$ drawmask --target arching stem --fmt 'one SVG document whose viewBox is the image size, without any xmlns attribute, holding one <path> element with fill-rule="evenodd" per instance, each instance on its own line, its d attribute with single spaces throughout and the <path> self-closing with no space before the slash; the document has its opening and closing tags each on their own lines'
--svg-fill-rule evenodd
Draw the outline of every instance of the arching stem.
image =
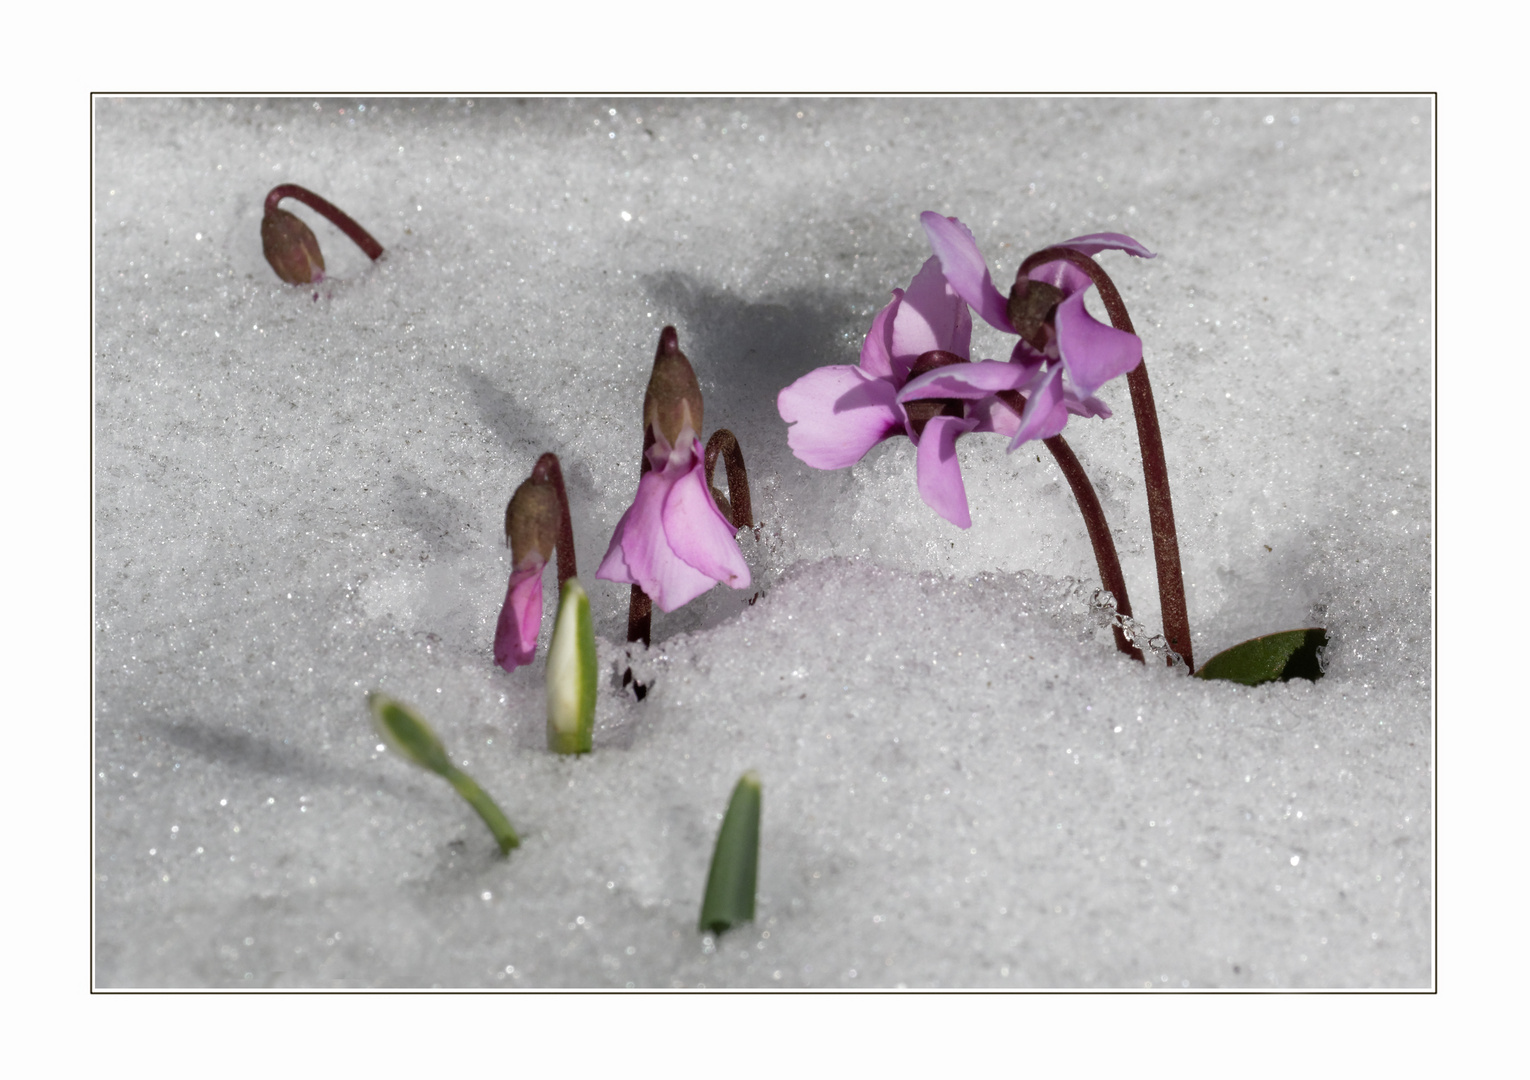
<svg viewBox="0 0 1530 1080">
<path fill-rule="evenodd" d="M 269 213 L 276 209 L 281 199 L 290 197 L 298 200 L 321 214 L 349 237 L 375 262 L 383 253 L 383 247 L 363 228 L 352 218 L 330 202 L 305 188 L 295 184 L 281 184 L 269 192 L 265 202 L 265 212 Z"/>
<path fill-rule="evenodd" d="M 1188 614 L 1166 462 L 1151 386 L 1144 360 L 1127 375 L 1139 440 L 1152 532 L 1164 631 L 1170 650 L 1179 654 L 1190 671 L 1194 671 Z M 1087 274 L 1097 289 L 1114 328 L 1136 334 L 1126 308 L 1112 280 L 1093 258 L 1068 248 L 1054 247 L 1031 254 L 1021 265 L 1016 275 L 1022 277 L 1030 270 L 1046 263 L 1065 261 Z"/>
<path fill-rule="evenodd" d="M 717 429 L 708 441 L 705 450 L 705 475 L 709 489 L 713 486 L 713 475 L 719 454 L 724 458 L 728 487 L 728 500 L 732 515 L 732 523 L 737 531 L 753 525 L 752 506 L 746 468 L 740 445 L 731 431 L 727 429 Z"/>
<path fill-rule="evenodd" d="M 1080 508 L 1091 541 L 1102 582 L 1115 598 L 1117 612 L 1130 618 L 1132 611 L 1117 553 L 1102 507 L 1092 484 L 1076 456 L 1060 434 L 1043 440 L 1067 479 Z M 1127 640 L 1121 625 L 1113 625 L 1112 630 L 1118 650 L 1141 662 L 1145 662 L 1141 649 Z"/>
</svg>

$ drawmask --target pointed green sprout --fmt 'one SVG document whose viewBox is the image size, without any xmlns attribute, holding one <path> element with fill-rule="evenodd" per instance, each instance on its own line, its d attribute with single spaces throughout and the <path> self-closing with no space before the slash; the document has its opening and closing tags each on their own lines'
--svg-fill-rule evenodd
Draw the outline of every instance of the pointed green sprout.
<svg viewBox="0 0 1530 1080">
<path fill-rule="evenodd" d="M 1329 638 L 1324 628 L 1307 628 L 1267 635 L 1248 640 L 1216 654 L 1194 673 L 1198 678 L 1231 681 L 1251 686 L 1278 679 L 1285 681 L 1298 677 L 1315 681 L 1324 675 L 1323 653 Z"/>
<path fill-rule="evenodd" d="M 699 920 L 699 929 L 719 934 L 737 923 L 754 920 L 762 794 L 760 777 L 752 770 L 743 774 L 735 787 L 717 838 Z"/>
<path fill-rule="evenodd" d="M 571 577 L 562 584 L 559 607 L 549 648 L 546 667 L 548 748 L 567 755 L 591 752 L 597 683 L 597 663 L 589 597 L 576 578 Z"/>
<path fill-rule="evenodd" d="M 446 779 L 482 818 L 496 839 L 503 855 L 519 845 L 519 839 L 514 829 L 496 804 L 472 779 L 452 764 L 439 737 L 427 722 L 408 706 L 375 690 L 367 698 L 377 733 L 402 757 Z"/>
</svg>

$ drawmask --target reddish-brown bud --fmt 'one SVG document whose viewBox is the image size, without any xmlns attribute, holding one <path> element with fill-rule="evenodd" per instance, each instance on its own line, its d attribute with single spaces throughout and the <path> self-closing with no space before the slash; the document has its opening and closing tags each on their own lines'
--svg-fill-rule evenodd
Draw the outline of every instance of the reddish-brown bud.
<svg viewBox="0 0 1530 1080">
<path fill-rule="evenodd" d="M 278 208 L 270 208 L 266 212 L 261 225 L 261 233 L 265 257 L 283 282 L 295 284 L 308 284 L 322 280 L 325 265 L 315 234 L 303 221 L 294 215 Z"/>
<path fill-rule="evenodd" d="M 554 484 L 545 476 L 535 472 L 518 487 L 507 506 L 505 520 L 505 531 L 511 546 L 513 565 L 519 567 L 526 558 L 535 552 L 546 562 L 551 560 L 560 528 L 562 510 Z"/>
<path fill-rule="evenodd" d="M 1038 351 L 1045 351 L 1047 340 L 1046 321 L 1064 295 L 1060 289 L 1047 283 L 1019 277 L 1012 288 L 1007 305 L 1007 314 L 1017 333 Z"/>
<path fill-rule="evenodd" d="M 687 358 L 679 349 L 677 334 L 673 326 L 666 326 L 661 333 L 653 369 L 644 399 L 644 426 L 653 428 L 656 435 L 661 435 L 673 447 L 678 443 L 683 429 L 687 427 L 699 438 L 703 428 L 703 404 L 698 382 Z"/>
</svg>

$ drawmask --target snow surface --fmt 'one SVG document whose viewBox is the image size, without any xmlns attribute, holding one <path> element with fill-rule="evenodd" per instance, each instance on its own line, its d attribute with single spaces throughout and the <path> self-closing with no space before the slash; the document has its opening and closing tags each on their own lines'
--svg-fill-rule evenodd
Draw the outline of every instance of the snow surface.
<svg viewBox="0 0 1530 1080">
<path fill-rule="evenodd" d="M 1429 99 L 166 100 L 98 99 L 95 110 L 95 983 L 102 987 L 1423 987 L 1432 985 L 1431 112 Z M 791 457 L 774 394 L 814 366 L 853 362 L 872 315 L 930 254 L 917 219 L 928 208 L 965 220 L 1005 286 L 1023 255 L 1067 235 L 1124 230 L 1160 254 L 1150 262 L 1103 254 L 1140 331 L 1164 430 L 1198 661 L 1254 634 L 1321 624 L 1333 634 L 1325 679 L 1252 688 L 1204 682 L 1121 658 L 1089 608 L 1096 571 L 1078 511 L 1050 457 L 975 436 L 959 444 L 974 526 L 959 531 L 918 500 L 911 443 L 889 440 L 848 471 L 816 472 Z M 654 617 L 654 648 L 634 661 L 655 687 L 642 703 L 621 690 L 627 590 L 592 577 L 638 476 L 641 400 L 660 327 L 673 323 L 705 391 L 707 429 L 732 428 L 749 462 L 759 534 L 742 542 L 755 582 Z M 544 450 L 560 454 L 604 666 L 594 754 L 572 761 L 545 752 L 542 672 L 554 593 L 535 664 L 508 675 L 490 657 L 508 570 L 503 504 Z M 1125 380 L 1102 391 L 1117 416 L 1065 432 L 1101 492 L 1139 620 L 1159 628 L 1148 519 Z M 753 767 L 765 784 L 757 921 L 714 939 L 695 930 L 713 837 L 734 781 Z M 281 181 L 305 184 L 353 214 L 388 250 L 375 266 L 333 227 L 288 201 L 318 233 L 331 278 L 311 289 L 282 285 L 262 259 L 258 230 L 265 191 Z M 508 859 L 447 784 L 378 750 L 363 696 L 374 688 L 418 706 L 524 839 Z M 1002 336 L 979 325 L 976 355 L 1007 356 Z"/>
</svg>

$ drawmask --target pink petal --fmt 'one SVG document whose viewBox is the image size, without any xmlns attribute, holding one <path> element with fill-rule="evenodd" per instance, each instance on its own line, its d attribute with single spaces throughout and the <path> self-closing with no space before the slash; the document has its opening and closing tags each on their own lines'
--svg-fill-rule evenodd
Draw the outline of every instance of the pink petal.
<svg viewBox="0 0 1530 1080">
<path fill-rule="evenodd" d="M 678 558 L 713 581 L 720 582 L 735 588 L 747 588 L 752 578 L 736 540 L 736 529 L 722 515 L 706 484 L 701 448 L 698 440 L 692 466 L 677 479 L 666 497 L 662 512 L 663 527 L 670 546 Z"/>
<path fill-rule="evenodd" d="M 1089 315 L 1084 305 L 1084 298 L 1081 292 L 1069 297 L 1058 305 L 1056 320 L 1060 355 L 1077 390 L 1084 396 L 1091 395 L 1106 382 L 1137 367 L 1142 358 L 1141 340 L 1136 336 L 1103 324 Z"/>
<path fill-rule="evenodd" d="M 1091 256 L 1105 250 L 1121 250 L 1133 255 L 1144 258 L 1156 258 L 1155 254 L 1147 249 L 1139 242 L 1124 234 L 1108 232 L 1090 234 L 1062 241 L 1054 246 L 1071 248 Z"/>
<path fill-rule="evenodd" d="M 897 399 L 900 403 L 931 398 L 978 399 L 1001 390 L 1021 389 L 1033 378 L 1040 365 L 1032 366 L 985 359 L 974 363 L 949 365 L 929 371 L 909 381 L 898 394 Z"/>
<path fill-rule="evenodd" d="M 970 231 L 957 219 L 944 217 L 932 211 L 921 213 L 921 221 L 932 248 L 940 260 L 943 272 L 953 289 L 989 324 L 1009 333 L 1016 333 L 1007 316 L 1007 298 L 994 287 L 988 267 Z"/>
<path fill-rule="evenodd" d="M 678 454 L 667 468 L 654 470 L 642 475 L 635 500 L 618 524 L 607 553 L 595 574 L 598 579 L 637 584 L 665 612 L 672 611 L 710 588 L 716 582 L 677 557 L 670 546 L 663 526 L 662 513 L 665 499 L 683 470 L 675 465 Z"/>
<path fill-rule="evenodd" d="M 1039 376 L 1033 389 L 1029 392 L 1026 406 L 1021 415 L 1020 423 L 1008 448 L 1012 452 L 1025 442 L 1049 438 L 1060 433 L 1066 425 L 1068 413 L 1064 400 L 1061 365 L 1058 365 Z"/>
<path fill-rule="evenodd" d="M 892 323 L 891 353 L 894 372 L 903 377 L 920 355 L 933 350 L 944 350 L 966 358 L 969 354 L 972 323 L 967 304 L 949 285 L 941 269 L 939 257 L 933 256 L 927 260 L 913 279 Z"/>
<path fill-rule="evenodd" d="M 919 440 L 917 451 L 917 481 L 919 492 L 925 503 L 947 520 L 964 529 L 970 527 L 971 520 L 955 444 L 958 435 L 973 430 L 977 423 L 973 418 L 938 416 L 927 421 Z"/>
<path fill-rule="evenodd" d="M 1089 418 L 1110 418 L 1113 414 L 1111 409 L 1098 397 L 1091 396 L 1085 397 L 1079 394 L 1074 390 L 1065 386 L 1064 393 L 1065 404 L 1068 411 L 1073 414 Z"/>
<path fill-rule="evenodd" d="M 1092 287 L 1092 281 L 1084 271 L 1065 261 L 1059 260 L 1038 265 L 1026 273 L 1027 278 L 1055 286 L 1067 296 L 1080 292 Z"/>
<path fill-rule="evenodd" d="M 796 457 L 815 468 L 834 469 L 847 467 L 858 461 L 879 441 L 903 429 L 903 415 L 896 402 L 896 389 L 891 379 L 871 377 L 855 365 L 835 365 L 814 370 L 779 392 L 777 402 L 779 415 L 789 424 L 788 443 Z"/>
<path fill-rule="evenodd" d="M 973 402 L 968 406 L 968 415 L 977 422 L 972 432 L 977 433 L 993 432 L 1007 437 L 1015 435 L 1020 423 L 1020 414 L 1012 409 L 996 396 L 989 396 Z"/>
<path fill-rule="evenodd" d="M 515 570 L 510 577 L 505 601 L 498 619 L 494 644 L 494 656 L 497 664 L 508 671 L 529 663 L 534 655 L 543 608 L 542 576 L 546 563 L 534 555 L 527 558 L 523 566 Z"/>
<path fill-rule="evenodd" d="M 903 297 L 903 290 L 893 289 L 894 299 L 877 313 L 862 346 L 859 363 L 862 370 L 875 377 L 892 377 L 893 371 L 890 359 L 891 327 Z"/>
</svg>

